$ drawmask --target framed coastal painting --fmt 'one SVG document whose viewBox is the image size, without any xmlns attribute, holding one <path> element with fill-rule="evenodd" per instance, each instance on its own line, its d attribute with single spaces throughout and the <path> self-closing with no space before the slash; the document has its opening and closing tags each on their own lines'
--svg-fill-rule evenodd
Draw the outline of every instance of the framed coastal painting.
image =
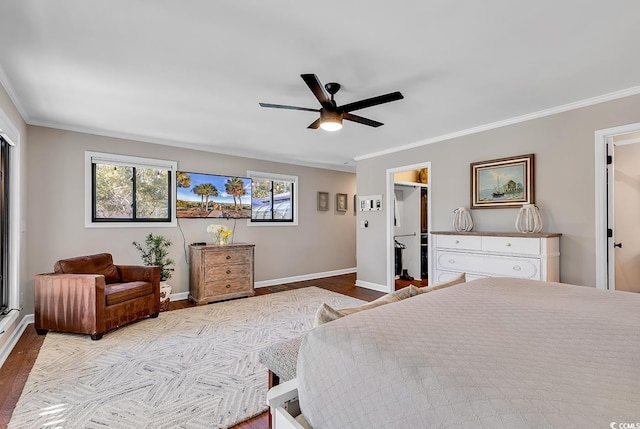
<svg viewBox="0 0 640 429">
<path fill-rule="evenodd" d="M 486 208 L 507 208 L 520 207 L 524 204 L 534 204 L 534 154 L 524 155 L 479 162 L 471 163 L 471 209 Z"/>
</svg>

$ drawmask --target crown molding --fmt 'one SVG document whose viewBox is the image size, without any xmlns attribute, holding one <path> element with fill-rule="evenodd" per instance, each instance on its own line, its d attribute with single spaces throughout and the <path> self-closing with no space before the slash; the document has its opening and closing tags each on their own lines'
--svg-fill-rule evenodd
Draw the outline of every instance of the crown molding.
<svg viewBox="0 0 640 429">
<path fill-rule="evenodd" d="M 71 126 L 39 120 L 34 120 L 28 123 L 30 125 L 56 129 L 113 138 L 143 142 L 206 152 L 225 155 L 278 163 L 314 168 L 351 173 L 355 173 L 355 165 L 351 164 L 347 165 L 327 164 L 300 161 L 286 158 L 279 158 L 267 156 L 263 154 L 257 154 L 253 156 L 245 151 L 239 151 L 229 150 L 224 148 L 159 138 L 154 137 L 142 136 L 130 133 L 124 133 L 91 128 L 87 127 Z"/>
<path fill-rule="evenodd" d="M 415 142 L 384 150 L 354 157 L 354 161 L 359 161 L 382 156 L 435 143 L 482 132 L 549 116 L 598 104 L 634 95 L 640 94 L 640 85 L 626 89 L 590 98 L 519 116 L 474 127 L 459 131 Z"/>
<path fill-rule="evenodd" d="M 8 77 L 5 72 L 1 64 L 0 66 L 0 85 L 2 85 L 9 96 L 9 97 L 21 116 L 25 123 L 29 124 L 29 117 L 26 110 L 23 107 Z"/>
</svg>

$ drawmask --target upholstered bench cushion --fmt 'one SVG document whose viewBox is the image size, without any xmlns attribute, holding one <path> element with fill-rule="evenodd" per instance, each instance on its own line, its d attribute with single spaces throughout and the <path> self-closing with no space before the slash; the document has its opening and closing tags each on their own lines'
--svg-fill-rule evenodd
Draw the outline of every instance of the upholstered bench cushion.
<svg viewBox="0 0 640 429">
<path fill-rule="evenodd" d="M 134 281 L 136 282 L 120 283 L 116 283 L 110 284 L 105 287 L 106 305 L 108 306 L 131 300 L 140 297 L 152 294 L 153 292 L 152 283 L 141 281 Z"/>
<path fill-rule="evenodd" d="M 259 353 L 259 361 L 275 374 L 278 376 L 281 382 L 287 381 L 296 378 L 296 372 L 297 358 L 301 343 L 304 336 L 301 336 L 273 344 L 263 349 Z"/>
</svg>

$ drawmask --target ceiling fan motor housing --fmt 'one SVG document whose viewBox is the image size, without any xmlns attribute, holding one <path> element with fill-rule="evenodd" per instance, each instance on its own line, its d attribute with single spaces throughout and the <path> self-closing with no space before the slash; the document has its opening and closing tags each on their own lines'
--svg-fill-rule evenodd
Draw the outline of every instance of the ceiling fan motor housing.
<svg viewBox="0 0 640 429">
<path fill-rule="evenodd" d="M 322 108 L 320 112 L 320 117 L 322 122 L 338 122 L 342 123 L 343 115 L 335 110 L 331 110 L 324 108 Z"/>
<path fill-rule="evenodd" d="M 333 99 L 333 95 L 334 95 L 340 90 L 341 86 L 339 83 L 334 82 L 330 82 L 326 84 L 325 83 L 325 88 L 329 94 L 331 94 Z"/>
</svg>

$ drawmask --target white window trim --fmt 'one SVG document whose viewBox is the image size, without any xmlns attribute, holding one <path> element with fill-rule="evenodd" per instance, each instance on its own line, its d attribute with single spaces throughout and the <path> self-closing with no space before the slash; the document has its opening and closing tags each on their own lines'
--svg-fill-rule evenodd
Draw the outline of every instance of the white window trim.
<svg viewBox="0 0 640 429">
<path fill-rule="evenodd" d="M 270 227 L 277 226 L 281 227 L 298 226 L 298 176 L 287 175 L 274 173 L 270 173 L 247 170 L 247 177 L 254 179 L 263 179 L 279 181 L 286 181 L 294 183 L 293 200 L 293 222 L 253 222 L 252 219 L 247 219 L 247 226 Z"/>
<path fill-rule="evenodd" d="M 22 205 L 21 195 L 25 185 L 21 180 L 21 169 L 23 152 L 22 135 L 9 118 L 5 112 L 0 106 L 0 132 L 13 148 L 10 160 L 10 188 L 9 193 L 10 205 L 8 263 L 9 278 L 7 284 L 9 290 L 8 297 L 8 306 L 19 310 L 13 311 L 0 320 L 0 332 L 6 331 L 4 335 L 12 335 L 9 327 L 16 322 L 21 315 L 23 302 L 20 283 L 21 264 L 21 246 L 26 228 L 26 219 L 21 209 Z M 0 366 L 3 362 L 3 358 L 9 354 L 3 355 L 3 347 L 0 347 Z"/>
<path fill-rule="evenodd" d="M 177 162 L 173 161 L 162 160 L 130 156 L 87 151 L 85 151 L 85 228 L 120 228 L 177 227 L 176 210 L 176 182 Z M 171 193 L 171 199 L 169 203 L 172 211 L 170 222 L 92 222 L 92 163 L 95 161 L 101 161 L 111 163 L 116 165 L 144 167 L 150 168 L 165 169 L 172 172 L 170 185 Z"/>
</svg>

